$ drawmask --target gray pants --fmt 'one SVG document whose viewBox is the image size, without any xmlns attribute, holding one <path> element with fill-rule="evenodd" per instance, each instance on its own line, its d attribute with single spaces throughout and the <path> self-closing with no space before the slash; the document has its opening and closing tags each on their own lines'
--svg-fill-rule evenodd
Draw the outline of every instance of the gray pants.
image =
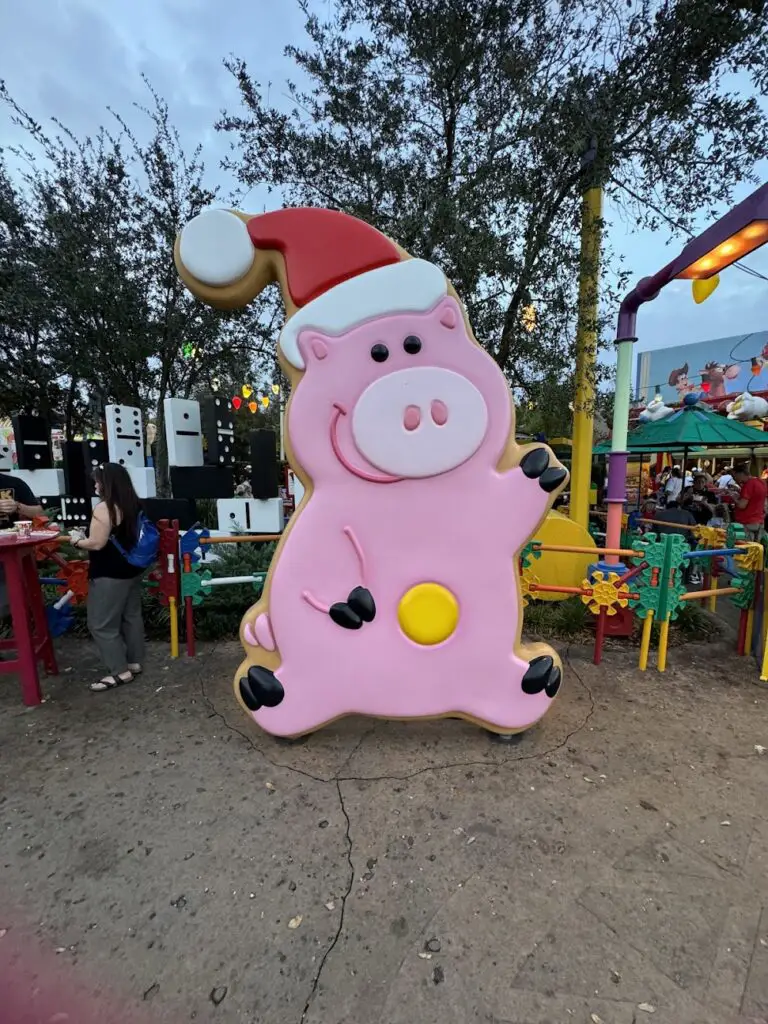
<svg viewBox="0 0 768 1024">
<path fill-rule="evenodd" d="M 128 664 L 142 664 L 144 659 L 144 630 L 141 605 L 142 575 L 129 579 L 99 578 L 90 581 L 87 608 L 88 627 L 99 651 L 102 660 L 111 674 L 126 673 Z"/>
</svg>

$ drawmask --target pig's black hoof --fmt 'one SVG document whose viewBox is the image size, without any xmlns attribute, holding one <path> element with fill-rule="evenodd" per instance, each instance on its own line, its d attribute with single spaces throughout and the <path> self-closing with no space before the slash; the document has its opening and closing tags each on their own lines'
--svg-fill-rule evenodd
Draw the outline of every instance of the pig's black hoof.
<svg viewBox="0 0 768 1024">
<path fill-rule="evenodd" d="M 344 602 L 338 602 L 331 606 L 329 610 L 329 614 L 332 620 L 338 625 L 344 628 L 355 630 L 361 628 L 363 621 L 359 614 L 348 604 Z"/>
<path fill-rule="evenodd" d="M 534 695 L 544 691 L 548 697 L 554 698 L 559 690 L 561 683 L 561 673 L 551 657 L 545 655 L 533 659 L 522 680 L 521 685 L 524 693 Z"/>
<path fill-rule="evenodd" d="M 348 596 L 347 603 L 354 613 L 364 622 L 372 622 L 376 614 L 376 608 L 374 600 L 369 590 L 361 586 L 353 589 Z"/>
<path fill-rule="evenodd" d="M 564 483 L 568 475 L 567 471 L 563 467 L 549 466 L 549 452 L 544 448 L 536 448 L 524 455 L 520 462 L 520 466 L 525 476 L 531 479 L 537 479 L 541 488 L 547 493 L 551 493 Z"/>
<path fill-rule="evenodd" d="M 256 711 L 263 707 L 274 707 L 280 704 L 284 697 L 284 690 L 282 685 L 271 670 L 258 666 L 253 666 L 249 669 L 247 677 L 242 677 L 239 682 L 240 693 L 244 703 L 252 711 Z"/>
</svg>

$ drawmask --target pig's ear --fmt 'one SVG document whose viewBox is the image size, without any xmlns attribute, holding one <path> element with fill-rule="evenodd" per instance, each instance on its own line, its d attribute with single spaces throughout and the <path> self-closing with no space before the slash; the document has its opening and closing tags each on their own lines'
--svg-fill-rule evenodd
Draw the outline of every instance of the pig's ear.
<svg viewBox="0 0 768 1024">
<path fill-rule="evenodd" d="M 311 331 L 304 331 L 299 335 L 298 342 L 298 346 L 305 368 L 312 363 L 326 359 L 329 354 L 329 347 L 327 341 L 318 333 Z"/>
<path fill-rule="evenodd" d="M 449 329 L 453 329 L 461 322 L 461 312 L 455 299 L 449 296 L 447 296 L 434 308 L 432 316 L 442 327 Z"/>
</svg>

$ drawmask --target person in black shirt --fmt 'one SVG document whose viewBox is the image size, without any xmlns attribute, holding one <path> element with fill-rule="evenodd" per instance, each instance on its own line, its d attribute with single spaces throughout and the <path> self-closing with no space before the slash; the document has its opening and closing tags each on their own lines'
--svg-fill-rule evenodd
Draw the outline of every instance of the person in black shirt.
<svg viewBox="0 0 768 1024">
<path fill-rule="evenodd" d="M 43 509 L 27 484 L 18 477 L 0 472 L 0 528 L 7 528 L 20 519 L 26 519 L 30 520 L 37 516 L 43 515 Z"/>
<path fill-rule="evenodd" d="M 686 507 L 681 507 L 676 500 L 668 501 L 666 508 L 661 508 L 656 511 L 654 518 L 660 525 L 652 529 L 661 536 L 665 534 L 676 534 L 684 537 L 691 547 L 695 546 L 695 538 L 690 528 L 697 526 L 696 519 L 690 507 L 690 501 Z M 695 586 L 701 582 L 701 576 L 698 570 L 689 561 L 684 573 L 687 583 Z"/>
<path fill-rule="evenodd" d="M 18 477 L 0 472 L 0 529 L 7 529 L 20 519 L 30 520 L 37 516 L 43 515 L 43 509 L 27 484 Z M 4 618 L 9 615 L 10 610 L 8 604 L 6 583 L 3 569 L 0 565 L 0 618 Z"/>
<path fill-rule="evenodd" d="M 105 463 L 94 472 L 95 489 L 102 500 L 94 509 L 87 537 L 82 538 L 73 534 L 71 538 L 74 548 L 89 551 L 89 591 L 87 608 L 89 629 L 110 674 L 91 684 L 89 688 L 97 693 L 131 681 L 141 672 L 144 655 L 144 630 L 141 606 L 142 569 L 131 565 L 112 541 L 114 537 L 126 552 L 133 548 L 137 540 L 140 505 L 129 474 L 123 466 L 113 463 Z"/>
<path fill-rule="evenodd" d="M 666 507 L 657 509 L 653 518 L 655 522 L 660 524 L 653 530 L 660 535 L 669 534 L 683 535 L 690 543 L 694 538 L 689 528 L 697 526 L 696 520 L 689 509 L 680 507 L 679 503 L 673 499 L 668 502 Z"/>
</svg>

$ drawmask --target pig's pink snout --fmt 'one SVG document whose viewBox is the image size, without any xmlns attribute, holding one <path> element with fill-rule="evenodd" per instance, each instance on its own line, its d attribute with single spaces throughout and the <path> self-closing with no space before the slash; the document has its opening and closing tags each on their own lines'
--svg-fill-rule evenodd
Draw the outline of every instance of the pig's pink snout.
<svg viewBox="0 0 768 1024">
<path fill-rule="evenodd" d="M 377 378 L 365 389 L 356 402 L 351 419 L 352 436 L 358 451 L 370 465 L 392 477 L 417 479 L 438 475 L 460 466 L 478 450 L 488 430 L 488 410 L 482 393 L 467 377 L 443 367 L 425 366 L 395 371 Z"/>
</svg>

